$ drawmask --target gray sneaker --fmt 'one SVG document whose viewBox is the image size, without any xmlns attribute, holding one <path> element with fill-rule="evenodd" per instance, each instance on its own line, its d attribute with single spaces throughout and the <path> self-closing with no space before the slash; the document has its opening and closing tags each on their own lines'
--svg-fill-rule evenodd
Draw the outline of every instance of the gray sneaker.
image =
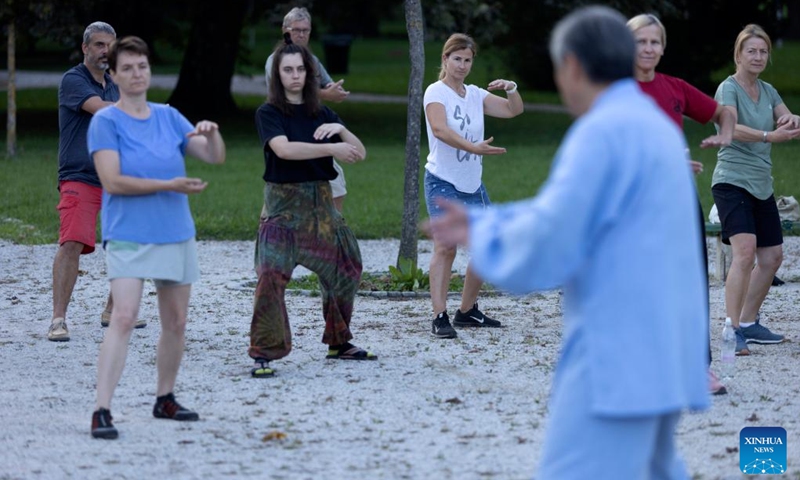
<svg viewBox="0 0 800 480">
<path fill-rule="evenodd" d="M 741 328 L 737 328 L 739 329 L 734 329 L 736 340 L 736 344 L 735 355 L 740 356 L 746 356 L 750 354 L 750 352 L 747 346 L 746 340 L 742 333 Z"/>
<path fill-rule="evenodd" d="M 767 328 L 762 325 L 758 322 L 748 327 L 740 327 L 740 330 L 747 343 L 766 344 L 775 344 L 782 343 L 785 339 L 785 336 L 773 333 Z"/>
</svg>

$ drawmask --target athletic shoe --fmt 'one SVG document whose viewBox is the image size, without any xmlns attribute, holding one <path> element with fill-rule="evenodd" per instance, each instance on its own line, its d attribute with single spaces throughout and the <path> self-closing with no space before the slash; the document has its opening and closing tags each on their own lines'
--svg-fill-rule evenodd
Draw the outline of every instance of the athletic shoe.
<svg viewBox="0 0 800 480">
<path fill-rule="evenodd" d="M 110 413 L 110 410 L 104 408 L 100 408 L 92 414 L 91 434 L 93 438 L 110 439 L 114 439 L 118 438 L 118 432 L 112 422 L 113 419 Z"/>
<path fill-rule="evenodd" d="M 273 369 L 269 367 L 269 360 L 262 358 L 256 358 L 254 366 L 250 371 L 252 377 L 257 378 L 273 377 L 275 373 Z"/>
<path fill-rule="evenodd" d="M 459 310 L 458 309 L 454 317 L 453 325 L 457 327 L 483 327 L 502 328 L 502 323 L 487 316 L 478 309 L 478 303 L 475 303 L 471 309 L 464 313 Z"/>
<path fill-rule="evenodd" d="M 725 386 L 720 382 L 718 378 L 710 368 L 708 370 L 709 387 L 709 391 L 711 395 L 722 395 L 727 394 L 727 390 Z"/>
<path fill-rule="evenodd" d="M 108 327 L 110 323 L 111 317 L 111 312 L 105 311 L 105 309 L 101 315 L 101 327 Z M 134 328 L 138 329 L 143 328 L 147 326 L 147 321 L 143 319 L 137 319 Z"/>
<path fill-rule="evenodd" d="M 436 316 L 432 323 L 432 335 L 438 338 L 457 338 L 457 333 L 450 323 L 449 317 L 445 311 Z"/>
<path fill-rule="evenodd" d="M 157 398 L 156 404 L 154 405 L 153 412 L 154 417 L 159 418 L 171 419 L 179 421 L 195 421 L 199 420 L 199 416 L 197 413 L 185 408 L 176 401 L 172 392 L 168 394 Z"/>
<path fill-rule="evenodd" d="M 753 325 L 746 327 L 740 327 L 741 332 L 747 343 L 766 344 L 775 344 L 782 343 L 785 339 L 785 336 L 773 333 L 767 328 L 762 325 L 757 321 Z"/>
<path fill-rule="evenodd" d="M 49 341 L 60 342 L 69 341 L 70 339 L 69 333 L 65 319 L 61 317 L 56 317 L 58 318 L 54 318 L 49 328 L 47 337 Z"/>
<path fill-rule="evenodd" d="M 750 354 L 745 338 L 742 333 L 741 328 L 736 328 L 734 331 L 736 338 L 736 346 L 735 355 L 740 356 L 746 356 Z"/>
</svg>

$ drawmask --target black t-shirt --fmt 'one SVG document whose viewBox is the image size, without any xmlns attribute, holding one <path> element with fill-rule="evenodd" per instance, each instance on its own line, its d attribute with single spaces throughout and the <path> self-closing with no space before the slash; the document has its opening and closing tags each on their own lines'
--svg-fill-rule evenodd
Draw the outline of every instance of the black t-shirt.
<svg viewBox="0 0 800 480">
<path fill-rule="evenodd" d="M 289 141 L 312 143 L 337 143 L 342 141 L 338 135 L 322 140 L 314 139 L 313 134 L 319 126 L 325 123 L 343 123 L 336 113 L 327 107 L 323 105 L 316 117 L 309 116 L 304 105 L 292 105 L 294 115 L 286 116 L 272 105 L 264 104 L 256 111 L 256 126 L 264 149 L 265 167 L 264 180 L 273 183 L 296 183 L 314 181 L 331 181 L 338 175 L 333 166 L 333 158 L 330 156 L 305 160 L 285 160 L 278 157 L 269 146 L 269 141 L 278 136 L 286 136 Z"/>
</svg>

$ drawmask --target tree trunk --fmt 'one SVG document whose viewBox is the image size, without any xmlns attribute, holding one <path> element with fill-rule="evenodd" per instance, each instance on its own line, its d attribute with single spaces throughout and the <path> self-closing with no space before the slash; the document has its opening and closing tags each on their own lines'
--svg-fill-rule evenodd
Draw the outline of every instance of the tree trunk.
<svg viewBox="0 0 800 480">
<path fill-rule="evenodd" d="M 424 37 L 421 0 L 404 0 L 406 22 L 409 41 L 409 55 L 411 63 L 411 69 L 408 92 L 407 129 L 406 145 L 405 149 L 406 159 L 404 175 L 404 206 L 401 235 L 401 240 L 397 263 L 399 269 L 402 259 L 411 260 L 413 265 L 417 264 L 418 227 L 419 215 L 419 175 L 420 153 L 421 119 L 423 96 L 423 80 L 425 60 L 424 47 Z"/>
<path fill-rule="evenodd" d="M 13 18 L 8 24 L 7 64 L 8 70 L 7 103 L 7 157 L 12 159 L 16 157 L 16 144 L 17 140 L 16 117 L 16 78 L 15 55 L 15 24 Z"/>
<path fill-rule="evenodd" d="M 214 2 L 200 1 L 193 4 L 193 13 L 189 41 L 181 66 L 178 82 L 168 101 L 172 105 L 188 116 L 210 118 L 235 112 L 237 108 L 231 93 L 231 82 L 234 72 L 235 62 L 238 55 L 239 40 L 247 10 L 247 0 L 227 0 L 222 7 Z"/>
</svg>

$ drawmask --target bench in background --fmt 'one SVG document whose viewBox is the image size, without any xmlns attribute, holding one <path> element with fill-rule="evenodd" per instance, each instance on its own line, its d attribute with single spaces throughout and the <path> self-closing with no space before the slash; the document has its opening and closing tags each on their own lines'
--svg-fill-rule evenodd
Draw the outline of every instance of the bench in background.
<svg viewBox="0 0 800 480">
<path fill-rule="evenodd" d="M 716 236 L 716 279 L 723 282 L 726 278 L 731 259 L 731 247 L 722 243 L 721 236 L 721 225 L 716 223 L 705 223 L 706 236 Z M 800 222 L 782 221 L 781 224 L 784 235 L 796 235 L 800 234 Z"/>
</svg>

